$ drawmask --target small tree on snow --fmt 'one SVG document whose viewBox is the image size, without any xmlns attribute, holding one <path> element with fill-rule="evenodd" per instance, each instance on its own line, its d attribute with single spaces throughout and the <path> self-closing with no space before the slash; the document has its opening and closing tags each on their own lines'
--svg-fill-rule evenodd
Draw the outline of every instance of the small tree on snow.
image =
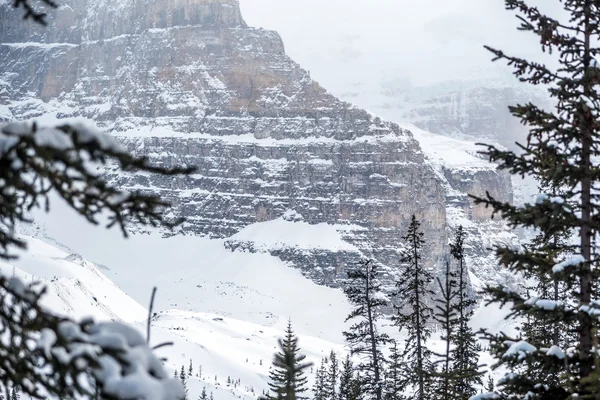
<svg viewBox="0 0 600 400">
<path fill-rule="evenodd" d="M 331 351 L 329 357 L 329 366 L 327 370 L 326 378 L 325 391 L 327 399 L 336 400 L 338 399 L 337 384 L 339 377 L 339 362 L 336 353 L 333 351 Z"/>
<path fill-rule="evenodd" d="M 341 366 L 339 387 L 338 392 L 339 400 L 352 400 L 352 388 L 354 373 L 354 367 L 350 355 L 347 355 L 344 361 Z"/>
<path fill-rule="evenodd" d="M 424 243 L 423 234 L 420 228 L 420 223 L 413 214 L 407 233 L 404 237 L 404 245 L 401 261 L 404 265 L 404 269 L 396 283 L 398 304 L 396 306 L 397 313 L 393 317 L 394 324 L 402 331 L 406 331 L 407 337 L 403 353 L 403 358 L 406 364 L 405 373 L 406 384 L 413 388 L 414 398 L 418 400 L 429 400 L 433 368 L 431 359 L 432 355 L 426 344 L 431 334 L 430 320 L 434 311 L 427 305 L 427 301 L 433 294 L 429 288 L 433 280 L 432 273 L 426 269 L 422 262 L 422 254 Z"/>
<path fill-rule="evenodd" d="M 440 358 L 436 364 L 440 366 L 436 374 L 437 381 L 435 390 L 434 390 L 436 398 L 442 400 L 453 400 L 456 398 L 455 391 L 455 375 L 452 369 L 452 340 L 454 337 L 454 332 L 459 319 L 454 306 L 457 295 L 455 273 L 451 272 L 450 263 L 446 261 L 444 281 L 437 277 L 436 279 L 438 286 L 438 296 L 435 301 L 435 308 L 434 319 L 440 326 L 442 331 L 441 340 L 445 342 L 444 353 L 435 354 Z"/>
<path fill-rule="evenodd" d="M 303 372 L 312 364 L 304 362 L 305 356 L 301 354 L 298 345 L 298 339 L 295 335 L 292 328 L 291 321 L 289 321 L 284 339 L 279 341 L 280 351 L 275 354 L 272 367 L 269 376 L 270 380 L 269 385 L 271 393 L 267 394 L 263 399 L 292 400 L 301 400 L 308 398 L 301 394 L 307 391 L 307 379 Z"/>
<path fill-rule="evenodd" d="M 397 343 L 394 339 L 391 346 L 388 366 L 386 372 L 384 399 L 387 400 L 401 400 L 405 399 L 403 393 L 405 389 L 404 368 L 404 364 L 402 358 L 402 354 L 398 351 Z"/>
<path fill-rule="evenodd" d="M 454 346 L 452 353 L 452 373 L 455 386 L 456 400 L 466 400 L 477 393 L 476 388 L 482 385 L 482 379 L 479 370 L 479 355 L 481 347 L 475 334 L 469 325 L 476 301 L 468 295 L 468 269 L 466 264 L 464 242 L 466 234 L 461 224 L 457 230 L 454 239 L 450 244 L 450 252 L 457 265 L 456 274 L 457 288 L 457 296 L 453 306 L 454 312 L 458 319 L 455 328 L 452 332 L 451 340 Z"/>
<path fill-rule="evenodd" d="M 184 390 L 183 396 L 180 397 L 180 400 L 188 400 L 188 399 L 187 376 L 185 370 L 184 365 L 182 365 L 180 371 L 179 378 L 183 387 L 183 392 Z"/>
<path fill-rule="evenodd" d="M 327 369 L 325 364 L 325 357 L 321 361 L 320 367 L 317 370 L 315 376 L 315 381 L 313 389 L 313 400 L 328 400 L 327 393 Z"/>
<path fill-rule="evenodd" d="M 362 375 L 363 383 L 363 390 L 377 400 L 381 400 L 383 395 L 383 368 L 385 360 L 381 349 L 391 340 L 386 334 L 379 333 L 377 329 L 377 322 L 382 314 L 382 308 L 388 304 L 382 294 L 378 267 L 371 260 L 361 261 L 358 266 L 348 272 L 348 283 L 344 290 L 354 308 L 345 320 L 354 322 L 348 331 L 343 332 L 352 354 L 360 355 L 362 362 L 356 366 L 356 370 Z"/>
</svg>

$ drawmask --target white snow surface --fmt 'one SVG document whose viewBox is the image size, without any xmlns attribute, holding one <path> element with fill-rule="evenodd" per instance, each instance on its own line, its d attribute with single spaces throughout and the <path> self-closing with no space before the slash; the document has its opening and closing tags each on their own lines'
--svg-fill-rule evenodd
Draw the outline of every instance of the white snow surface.
<svg viewBox="0 0 600 400">
<path fill-rule="evenodd" d="M 415 138 L 421 146 L 425 154 L 435 165 L 442 166 L 455 170 L 469 170 L 473 171 L 482 170 L 496 170 L 496 165 L 491 163 L 484 157 L 478 154 L 483 148 L 470 141 L 452 138 L 441 135 L 428 132 L 410 124 L 401 125 L 412 132 Z"/>
<path fill-rule="evenodd" d="M 583 263 L 585 260 L 582 255 L 576 255 L 574 256 L 569 258 L 553 266 L 552 271 L 555 273 L 559 273 L 563 272 L 565 268 L 578 265 Z"/>
<path fill-rule="evenodd" d="M 311 305 L 307 298 L 293 295 L 301 293 L 289 288 L 276 288 L 281 291 L 288 289 L 289 297 L 280 292 L 277 297 L 263 295 L 239 286 L 235 304 L 242 309 L 263 308 L 277 310 L 276 303 L 282 303 L 287 312 L 283 316 L 266 311 L 260 315 L 248 315 L 248 319 L 258 319 L 262 324 L 226 317 L 224 312 L 217 313 L 199 312 L 155 308 L 156 314 L 152 324 L 151 345 L 173 341 L 174 346 L 161 348 L 157 355 L 166 357 L 170 373 L 184 365 L 186 372 L 191 359 L 196 371 L 202 366 L 202 377 L 193 375 L 188 382 L 191 398 L 197 398 L 203 387 L 214 394 L 216 400 L 225 400 L 237 398 L 253 399 L 267 387 L 268 369 L 279 338 L 283 335 L 282 327 L 287 323 L 287 318 L 300 321 L 304 318 L 300 303 L 308 303 L 308 311 L 321 321 L 310 324 L 319 329 L 335 325 L 341 335 L 343 317 L 336 323 L 337 315 L 343 316 L 348 310 L 333 309 L 331 305 Z M 98 270 L 97 266 L 78 255 L 70 254 L 39 239 L 24 236 L 29 245 L 28 251 L 20 254 L 21 258 L 13 262 L 0 264 L 0 271 L 7 275 L 14 274 L 27 282 L 41 281 L 49 286 L 49 292 L 42 304 L 55 312 L 75 318 L 93 316 L 97 321 L 110 320 L 130 322 L 139 333 L 127 336 L 139 341 L 145 334 L 147 310 L 124 293 Z M 332 350 L 342 354 L 343 348 L 341 338 L 333 342 L 300 333 L 300 345 L 310 361 L 317 363 Z M 334 300 L 336 291 L 326 288 L 319 294 L 320 287 L 311 283 L 313 291 L 292 274 L 289 278 L 299 281 L 299 290 L 323 303 Z M 224 299 L 225 309 L 229 306 L 227 285 L 223 285 L 221 294 L 210 290 L 209 296 L 215 305 Z M 114 380 L 115 393 L 132 393 L 139 385 L 128 385 L 129 380 Z M 98 340 L 107 345 L 111 342 L 119 346 L 118 338 L 102 334 L 104 327 L 109 328 L 112 323 L 99 324 Z M 43 332 L 38 347 L 49 351 L 56 338 L 49 332 Z M 103 358 L 102 363 L 107 378 L 111 378 L 115 366 Z M 131 383 L 144 378 L 140 370 L 131 374 Z M 241 379 L 239 387 L 227 386 L 228 376 L 233 380 Z M 249 281 L 250 273 L 244 277 L 240 275 L 229 277 Z M 285 274 L 274 275 L 285 285 Z M 138 281 L 145 282 L 142 276 L 149 277 L 148 270 L 145 275 L 138 274 Z M 160 304 L 160 294 L 166 292 L 161 284 L 157 304 Z M 266 265 L 271 257 L 258 257 Z M 295 271 L 282 265 L 272 267 Z M 166 268 L 167 273 L 173 275 L 173 269 Z M 266 279 L 268 285 L 279 283 Z M 343 297 L 338 297 L 339 301 L 345 306 Z M 163 390 L 150 385 L 157 392 Z M 171 244 L 167 238 L 161 240 Z M 158 251 L 166 249 L 160 245 Z"/>
<path fill-rule="evenodd" d="M 302 221 L 289 221 L 283 216 L 274 220 L 256 223 L 247 226 L 230 238 L 234 240 L 250 241 L 254 243 L 269 249 L 274 249 L 290 247 L 296 247 L 300 249 L 324 249 L 336 251 L 358 251 L 356 247 L 343 240 L 339 233 L 336 229 L 336 225 L 324 223 L 312 224 Z"/>
<path fill-rule="evenodd" d="M 504 354 L 503 357 L 516 357 L 520 359 L 526 358 L 527 354 L 535 352 L 537 349 L 536 347 L 528 343 L 527 341 L 522 340 L 517 342 L 511 343 L 508 349 Z"/>
</svg>

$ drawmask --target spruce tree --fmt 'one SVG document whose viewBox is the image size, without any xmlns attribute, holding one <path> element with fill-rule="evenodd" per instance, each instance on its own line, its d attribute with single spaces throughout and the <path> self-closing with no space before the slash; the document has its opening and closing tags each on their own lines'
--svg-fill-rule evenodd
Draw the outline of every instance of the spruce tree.
<svg viewBox="0 0 600 400">
<path fill-rule="evenodd" d="M 362 399 L 368 400 L 372 399 L 369 394 L 365 392 L 365 378 L 363 378 L 359 372 L 356 372 L 355 375 L 351 381 L 350 386 L 350 399 L 353 400 L 364 400 Z"/>
<path fill-rule="evenodd" d="M 404 269 L 396 283 L 396 296 L 398 300 L 395 306 L 397 312 L 393 317 L 394 324 L 402 331 L 406 331 L 407 337 L 402 356 L 406 364 L 405 373 L 406 386 L 411 386 L 413 393 L 413 397 L 418 400 L 429 400 L 433 368 L 431 359 L 433 354 L 427 347 L 427 341 L 431 335 L 431 329 L 430 322 L 433 312 L 426 302 L 434 293 L 429 289 L 433 280 L 432 273 L 425 268 L 422 262 L 422 253 L 424 244 L 423 235 L 420 229 L 420 224 L 415 215 L 413 215 L 407 233 L 403 238 L 404 242 L 401 261 Z"/>
<path fill-rule="evenodd" d="M 381 292 L 381 285 L 378 268 L 372 260 L 367 260 L 359 263 L 357 267 L 348 272 L 348 282 L 344 290 L 354 308 L 345 321 L 355 321 L 348 331 L 343 332 L 352 354 L 361 356 L 363 361 L 355 367 L 361 375 L 364 383 L 363 391 L 377 400 L 382 400 L 383 381 L 382 377 L 384 360 L 381 348 L 389 342 L 389 338 L 386 334 L 378 333 L 377 322 L 382 314 L 382 308 L 388 304 Z"/>
<path fill-rule="evenodd" d="M 325 363 L 325 357 L 321 361 L 320 367 L 316 370 L 315 381 L 313 389 L 313 400 L 327 400 L 326 384 L 327 376 L 327 369 Z"/>
<path fill-rule="evenodd" d="M 389 361 L 386 372 L 384 399 L 387 400 L 400 400 L 405 399 L 403 393 L 405 388 L 404 373 L 404 367 L 401 354 L 398 350 L 397 346 L 397 342 L 393 339 L 390 351 Z"/>
<path fill-rule="evenodd" d="M 272 394 L 267 394 L 266 399 L 294 400 L 308 399 L 301 394 L 307 391 L 307 379 L 303 371 L 310 366 L 310 363 L 304 363 L 305 356 L 300 353 L 301 349 L 298 346 L 298 337 L 294 334 L 291 323 L 289 320 L 284 339 L 279 341 L 280 351 L 275 354 L 272 367 L 269 376 L 270 380 L 269 385 Z"/>
<path fill-rule="evenodd" d="M 326 398 L 332 400 L 337 400 L 338 396 L 337 385 L 339 377 L 339 364 L 336 353 L 333 351 L 331 351 L 329 357 L 329 366 L 327 371 L 326 380 L 325 390 L 326 394 Z"/>
<path fill-rule="evenodd" d="M 341 366 L 340 375 L 340 379 L 338 392 L 339 400 L 352 400 L 352 387 L 354 372 L 354 367 L 350 355 L 347 355 Z"/>
<path fill-rule="evenodd" d="M 184 394 L 181 400 L 188 400 L 188 393 L 187 382 L 187 378 L 185 370 L 184 365 L 182 365 L 180 371 L 179 378 L 181 382 L 184 389 Z"/>
<path fill-rule="evenodd" d="M 495 385 L 494 380 L 491 374 L 488 374 L 488 378 L 486 383 L 485 386 L 485 390 L 489 393 L 493 393 L 495 388 Z"/>
<path fill-rule="evenodd" d="M 439 295 L 435 301 L 435 310 L 434 319 L 442 329 L 441 340 L 445 342 L 444 352 L 436 355 L 440 358 L 436 363 L 440 365 L 440 370 L 436 372 L 437 383 L 434 391 L 436 399 L 445 400 L 455 400 L 455 380 L 456 376 L 455 372 L 452 368 L 452 348 L 454 333 L 457 327 L 459 319 L 455 304 L 458 295 L 456 278 L 456 274 L 451 271 L 450 263 L 446 261 L 444 281 L 437 277 L 436 279 L 439 291 Z"/>
<path fill-rule="evenodd" d="M 188 371 L 188 376 L 193 376 L 193 370 L 192 359 L 190 359 L 190 361 Z"/>
<path fill-rule="evenodd" d="M 466 234 L 462 226 L 458 227 L 454 240 L 450 245 L 450 252 L 457 264 L 456 276 L 457 282 L 457 300 L 454 304 L 454 312 L 458 318 L 456 328 L 452 333 L 450 340 L 454 346 L 452 353 L 452 373 L 455 386 L 455 395 L 457 400 L 466 400 L 477 393 L 476 387 L 482 385 L 481 374 L 479 370 L 479 353 L 481 349 L 475 333 L 469 325 L 476 302 L 468 293 L 468 268 L 466 264 L 464 242 Z"/>
<path fill-rule="evenodd" d="M 475 199 L 476 203 L 490 206 L 513 226 L 536 228 L 547 243 L 556 233 L 577 236 L 577 243 L 570 245 L 558 243 L 553 251 L 528 246 L 520 249 L 501 247 L 497 249 L 498 259 L 514 273 L 535 277 L 541 281 L 550 276 L 550 283 L 558 282 L 558 287 L 570 288 L 568 301 L 561 302 L 517 292 L 503 286 L 486 288 L 491 301 L 502 305 L 509 304 L 512 318 L 530 318 L 532 324 L 546 325 L 559 322 L 573 327 L 577 335 L 573 351 L 531 339 L 531 343 L 520 337 L 487 334 L 491 348 L 498 360 L 496 367 L 502 366 L 510 371 L 498 383 L 500 393 L 505 397 L 519 399 L 565 399 L 570 393 L 580 398 L 594 398 L 598 392 L 597 384 L 590 384 L 597 356 L 594 349 L 598 321 L 596 316 L 598 295 L 594 283 L 598 277 L 598 263 L 591 248 L 599 230 L 600 203 L 596 201 L 600 169 L 597 162 L 600 142 L 600 97 L 597 90 L 600 75 L 595 55 L 600 53 L 600 6 L 596 0 L 565 0 L 560 2 L 569 16 L 563 20 L 554 19 L 523 0 L 506 0 L 506 9 L 516 12 L 521 22 L 519 29 L 537 35 L 543 51 L 553 55 L 560 67 L 554 68 L 521 58 L 508 55 L 499 50 L 487 47 L 495 56 L 494 60 L 504 60 L 513 68 L 516 76 L 523 82 L 546 87 L 555 101 L 553 110 L 543 110 L 532 103 L 520 104 L 509 108 L 511 113 L 529 127 L 529 134 L 520 154 L 489 146 L 485 152 L 500 168 L 521 176 L 530 175 L 552 187 L 561 188 L 561 193 L 554 195 L 541 194 L 534 203 L 519 207 L 496 200 L 490 195 Z M 569 376 L 564 383 L 550 378 L 562 375 Z M 533 363 L 539 372 L 534 375 L 527 373 Z M 561 261 L 556 254 L 573 254 Z"/>
<path fill-rule="evenodd" d="M 199 400 L 208 400 L 208 396 L 206 391 L 206 387 L 203 387 L 201 394 L 199 397 Z"/>
</svg>

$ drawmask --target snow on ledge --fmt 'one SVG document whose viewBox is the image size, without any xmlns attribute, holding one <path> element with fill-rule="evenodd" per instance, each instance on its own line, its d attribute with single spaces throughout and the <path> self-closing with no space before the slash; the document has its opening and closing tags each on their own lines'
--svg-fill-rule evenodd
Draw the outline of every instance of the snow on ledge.
<svg viewBox="0 0 600 400">
<path fill-rule="evenodd" d="M 484 150 L 472 142 L 448 137 L 441 135 L 428 132 L 411 125 L 401 126 L 409 130 L 420 145 L 424 153 L 433 163 L 453 169 L 474 170 L 496 170 L 496 165 L 476 155 L 478 151 Z"/>
<path fill-rule="evenodd" d="M 359 251 L 356 247 L 342 239 L 339 230 L 347 229 L 347 226 L 341 226 L 324 223 L 314 224 L 310 224 L 304 221 L 286 219 L 287 214 L 277 219 L 268 221 L 255 223 L 247 226 L 231 237 L 231 240 L 248 241 L 270 250 L 294 247 L 302 249 L 320 249 L 336 251 Z"/>
</svg>

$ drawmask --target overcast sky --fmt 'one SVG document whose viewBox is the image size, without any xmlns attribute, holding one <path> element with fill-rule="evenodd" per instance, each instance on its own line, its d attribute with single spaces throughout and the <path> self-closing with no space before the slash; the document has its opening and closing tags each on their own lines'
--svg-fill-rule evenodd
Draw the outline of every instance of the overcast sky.
<svg viewBox="0 0 600 400">
<path fill-rule="evenodd" d="M 414 84 L 424 84 L 457 78 L 462 79 L 507 75 L 509 70 L 499 64 L 494 66 L 490 61 L 490 54 L 481 47 L 485 44 L 499 47 L 517 55 L 530 55 L 539 53 L 536 36 L 516 31 L 517 21 L 513 14 L 505 10 L 503 0 L 240 0 L 244 17 L 249 25 L 279 31 L 284 41 L 287 53 L 305 68 L 311 71 L 311 75 L 335 93 L 360 82 L 375 85 L 384 80 L 408 79 Z M 555 0 L 537 0 L 546 8 L 559 3 Z"/>
</svg>

